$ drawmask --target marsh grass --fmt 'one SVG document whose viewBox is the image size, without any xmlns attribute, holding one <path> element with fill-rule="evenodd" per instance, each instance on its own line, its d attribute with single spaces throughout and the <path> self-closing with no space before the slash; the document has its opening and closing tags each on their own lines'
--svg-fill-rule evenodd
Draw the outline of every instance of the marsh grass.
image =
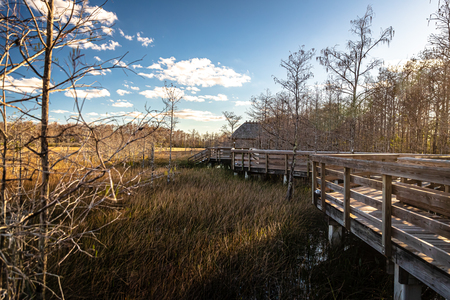
<svg viewBox="0 0 450 300">
<path fill-rule="evenodd" d="M 120 219 L 97 233 L 97 239 L 84 238 L 82 246 L 92 257 L 79 253 L 68 258 L 56 271 L 61 275 L 66 299 L 382 299 L 392 294 L 391 280 L 382 269 L 383 258 L 369 249 L 360 247 L 362 243 L 352 239 L 346 251 L 328 249 L 326 237 L 326 223 L 322 214 L 310 204 L 309 189 L 303 185 L 296 186 L 296 197 L 290 202 L 283 200 L 287 188 L 279 182 L 242 179 L 223 169 L 213 168 L 179 169 L 174 183 L 169 184 L 163 179 L 156 182 L 154 187 L 146 186 L 124 199 Z M 117 216 L 104 210 L 92 215 L 85 227 L 97 228 Z"/>
</svg>

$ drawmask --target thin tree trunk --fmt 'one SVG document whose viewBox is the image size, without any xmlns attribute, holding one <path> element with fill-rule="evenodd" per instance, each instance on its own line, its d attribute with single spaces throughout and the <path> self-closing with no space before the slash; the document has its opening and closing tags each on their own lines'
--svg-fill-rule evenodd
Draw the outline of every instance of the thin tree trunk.
<svg viewBox="0 0 450 300">
<path fill-rule="evenodd" d="M 41 135 L 40 139 L 41 143 L 41 153 L 40 153 L 42 173 L 40 196 L 40 207 L 43 208 L 48 204 L 49 196 L 49 176 L 50 178 L 49 165 L 48 130 L 49 120 L 49 96 L 51 73 L 53 42 L 53 30 L 54 8 L 54 4 L 53 0 L 49 0 L 48 5 L 48 9 L 46 35 L 44 70 L 42 96 L 41 121 Z M 47 272 L 47 261 L 48 257 L 46 252 L 47 242 L 47 233 L 48 229 L 47 224 L 48 219 L 47 210 L 44 210 L 40 215 L 40 230 L 39 249 L 41 257 L 40 258 L 39 263 L 42 274 L 42 282 L 37 292 L 37 297 L 41 299 L 45 299 L 46 286 L 47 282 L 46 278 Z"/>
</svg>

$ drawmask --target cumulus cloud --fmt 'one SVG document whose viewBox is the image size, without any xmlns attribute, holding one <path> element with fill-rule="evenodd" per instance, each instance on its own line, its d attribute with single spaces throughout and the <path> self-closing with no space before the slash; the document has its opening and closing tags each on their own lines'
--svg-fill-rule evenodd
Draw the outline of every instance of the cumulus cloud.
<svg viewBox="0 0 450 300">
<path fill-rule="evenodd" d="M 139 69 L 144 67 L 143 66 L 139 64 L 135 64 L 131 66 L 135 69 Z"/>
<path fill-rule="evenodd" d="M 153 78 L 155 75 L 153 73 L 149 74 L 140 72 L 139 74 L 138 72 L 138 75 L 149 78 Z"/>
<path fill-rule="evenodd" d="M 98 116 L 99 114 L 95 112 L 89 112 L 91 113 L 87 113 L 86 115 L 91 116 Z"/>
<path fill-rule="evenodd" d="M 120 61 L 116 59 L 113 59 L 112 62 L 114 66 L 118 66 L 123 68 L 127 68 L 128 67 L 126 63 L 125 62 L 120 60 Z"/>
<path fill-rule="evenodd" d="M 147 69 L 151 69 L 162 70 L 162 69 L 161 65 L 157 63 L 153 63 L 153 64 L 147 67 Z"/>
<path fill-rule="evenodd" d="M 115 107 L 133 107 L 133 104 L 129 102 L 127 101 L 129 100 L 117 100 L 117 102 L 113 103 L 112 106 Z"/>
<path fill-rule="evenodd" d="M 185 95 L 183 98 L 185 100 L 191 102 L 204 102 L 205 100 L 196 96 Z"/>
<path fill-rule="evenodd" d="M 81 49 L 91 49 L 99 51 L 111 50 L 115 50 L 117 46 L 118 47 L 122 47 L 121 46 L 118 42 L 111 40 L 110 39 L 109 43 L 104 43 L 99 45 L 93 43 L 89 41 L 85 41 L 77 43 L 70 44 L 69 46 L 73 48 L 79 47 Z"/>
<path fill-rule="evenodd" d="M 164 87 L 156 87 L 152 90 L 145 90 L 139 93 L 147 98 L 151 98 L 149 99 L 156 98 L 165 98 L 166 96 L 166 91 Z M 181 95 L 184 95 L 184 93 L 181 89 L 175 88 L 177 93 Z"/>
<path fill-rule="evenodd" d="M 69 113 L 69 111 L 63 110 L 53 110 L 50 112 L 60 114 Z"/>
<path fill-rule="evenodd" d="M 154 41 L 152 38 L 145 37 L 141 37 L 140 33 L 139 32 L 135 35 L 137 35 L 137 41 L 141 42 L 143 44 L 141 45 L 146 47 Z"/>
<path fill-rule="evenodd" d="M 130 94 L 133 92 L 121 89 L 118 89 L 116 92 L 120 95 L 122 96 L 126 94 Z"/>
<path fill-rule="evenodd" d="M 84 99 L 90 99 L 104 97 L 110 96 L 110 94 L 108 90 L 104 89 L 87 89 L 85 90 L 75 90 L 77 91 L 71 90 L 67 91 L 64 95 L 68 97 L 72 97 L 74 98 L 76 97 Z"/>
<path fill-rule="evenodd" d="M 98 61 L 102 61 L 102 59 L 97 56 L 94 56 L 94 58 Z"/>
<path fill-rule="evenodd" d="M 218 116 L 208 111 L 200 111 L 188 109 L 184 109 L 184 110 L 177 111 L 175 114 L 177 118 L 181 119 L 185 119 L 199 121 L 205 122 L 216 121 L 222 121 L 226 119 L 222 116 Z"/>
<path fill-rule="evenodd" d="M 104 34 L 112 36 L 111 35 L 113 34 L 114 31 L 115 30 L 110 27 L 106 26 L 101 26 L 101 28 Z"/>
<path fill-rule="evenodd" d="M 104 10 L 102 7 L 76 4 L 73 0 L 54 0 L 55 14 L 55 19 L 60 19 L 64 23 L 70 20 L 70 24 L 74 25 L 80 22 L 80 20 L 87 20 L 84 23 L 84 27 L 91 28 L 95 27 L 97 22 L 105 26 L 111 26 L 118 19 L 115 13 Z M 39 0 L 31 0 L 30 5 L 33 9 L 39 11 L 43 16 L 47 16 L 47 3 Z"/>
<path fill-rule="evenodd" d="M 129 87 L 133 90 L 139 91 L 141 89 L 138 87 L 131 86 Z"/>
<path fill-rule="evenodd" d="M 42 80 L 38 78 L 34 77 L 30 78 L 26 78 L 16 79 L 11 76 L 6 76 L 4 89 L 8 91 L 17 93 L 26 94 L 31 94 L 40 92 L 42 88 Z"/>
<path fill-rule="evenodd" d="M 118 30 L 121 36 L 128 40 L 132 41 L 134 37 L 134 36 L 127 35 L 119 28 Z"/>
<path fill-rule="evenodd" d="M 251 101 L 235 101 L 235 106 L 247 106 L 251 105 Z"/>
<path fill-rule="evenodd" d="M 193 59 L 176 62 L 174 56 L 169 58 L 160 58 L 157 64 L 153 64 L 151 69 L 155 69 L 154 76 L 160 80 L 176 81 L 178 84 L 190 86 L 196 86 L 209 87 L 217 85 L 228 87 L 233 87 L 242 86 L 245 82 L 250 82 L 251 79 L 248 75 L 236 73 L 233 69 L 223 66 L 219 67 L 212 64 L 210 60 L 205 58 L 193 58 Z M 151 78 L 149 73 L 147 77 Z M 158 65 L 161 69 L 157 69 Z"/>
<path fill-rule="evenodd" d="M 111 73 L 111 70 L 109 69 L 102 69 L 98 70 L 91 68 L 91 69 L 88 73 L 95 76 L 102 75 L 106 75 L 107 73 Z"/>
<path fill-rule="evenodd" d="M 199 92 L 201 90 L 199 88 L 190 86 L 185 89 L 191 91 L 195 92 Z"/>
</svg>

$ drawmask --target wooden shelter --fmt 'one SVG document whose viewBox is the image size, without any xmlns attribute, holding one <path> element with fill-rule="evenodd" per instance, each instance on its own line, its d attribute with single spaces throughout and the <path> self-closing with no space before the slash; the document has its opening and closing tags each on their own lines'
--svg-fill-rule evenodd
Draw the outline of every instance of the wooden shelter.
<svg viewBox="0 0 450 300">
<path fill-rule="evenodd" d="M 233 147 L 236 148 L 259 148 L 259 137 L 261 133 L 261 125 L 257 122 L 253 122 L 247 121 L 241 125 L 236 129 L 232 135 Z"/>
</svg>

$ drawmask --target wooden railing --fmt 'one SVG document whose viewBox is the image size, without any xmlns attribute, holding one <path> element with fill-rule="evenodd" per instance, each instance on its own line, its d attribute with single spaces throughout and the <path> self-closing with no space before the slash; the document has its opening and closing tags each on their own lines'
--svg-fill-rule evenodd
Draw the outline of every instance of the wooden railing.
<svg viewBox="0 0 450 300">
<path fill-rule="evenodd" d="M 231 159 L 231 147 L 209 147 L 204 150 L 194 155 L 188 159 L 189 162 L 198 163 L 204 162 L 212 160 L 216 161 L 227 160 Z"/>
<path fill-rule="evenodd" d="M 309 169 L 309 156 L 315 152 L 305 151 L 297 151 L 294 156 L 294 152 L 291 150 L 272 150 L 250 149 L 231 149 L 232 156 L 231 161 L 232 169 L 238 171 L 245 171 L 258 173 L 275 174 L 287 174 L 291 169 L 293 158 L 295 157 L 294 173 L 307 173 Z"/>
<path fill-rule="evenodd" d="M 393 242 L 397 245 L 426 256 L 429 261 L 448 273 L 450 272 L 450 196 L 449 192 L 450 178 L 450 161 L 445 160 L 438 156 L 396 155 L 367 155 L 312 155 L 312 195 L 314 204 L 346 228 L 351 231 L 353 221 L 361 222 L 376 232 L 381 234 L 381 240 L 375 240 L 366 241 L 388 258 L 392 256 Z"/>
</svg>

